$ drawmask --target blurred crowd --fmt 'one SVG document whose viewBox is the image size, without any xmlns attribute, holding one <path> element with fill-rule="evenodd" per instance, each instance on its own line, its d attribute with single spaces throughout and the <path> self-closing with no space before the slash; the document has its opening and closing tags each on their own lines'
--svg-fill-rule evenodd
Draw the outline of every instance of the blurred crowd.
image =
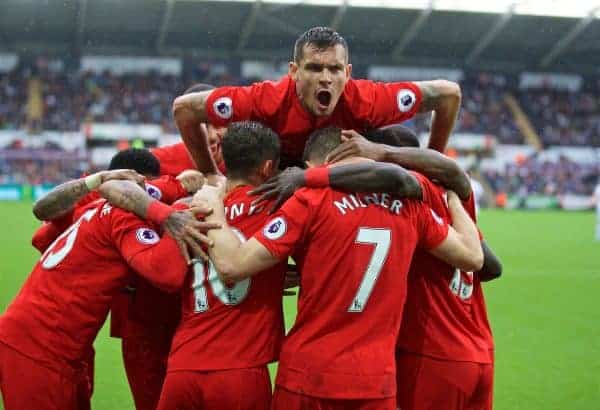
<svg viewBox="0 0 600 410">
<path fill-rule="evenodd" d="M 59 184 L 68 180 L 80 177 L 82 173 L 86 171 L 88 166 L 86 162 L 76 161 L 66 158 L 62 160 L 31 159 L 14 159 L 0 158 L 0 184 L 28 184 L 32 185 L 49 184 Z"/>
<path fill-rule="evenodd" d="M 90 71 L 55 69 L 48 65 L 39 62 L 28 66 L 21 66 L 8 73 L 0 73 L 0 129 L 17 129 L 32 125 L 27 123 L 27 112 L 32 110 L 31 87 L 31 78 L 40 82 L 40 124 L 36 124 L 36 129 L 64 131 L 78 131 L 85 121 L 112 123 L 149 123 L 162 125 L 167 132 L 176 132 L 171 118 L 171 106 L 174 98 L 195 82 L 207 82 L 215 85 L 230 84 L 240 84 L 244 80 L 225 74 L 213 75 L 205 64 L 199 65 L 182 76 L 167 75 L 151 71 L 141 74 L 127 74 L 117 75 L 107 71 L 97 73 Z"/>
<path fill-rule="evenodd" d="M 534 156 L 522 159 L 506 165 L 504 170 L 500 171 L 492 170 L 486 170 L 483 174 L 495 192 L 501 192 L 511 195 L 515 195 L 523 197 L 530 195 L 537 195 L 558 196 L 567 194 L 584 195 L 589 195 L 593 193 L 596 182 L 596 176 L 599 175 L 600 169 L 598 165 L 587 165 L 579 164 L 563 156 L 559 158 L 558 162 L 543 161 Z"/>
<path fill-rule="evenodd" d="M 496 136 L 501 144 L 523 144 L 523 139 L 504 100 L 504 95 L 508 89 L 508 79 L 502 74 L 477 73 L 469 75 L 461 82 L 462 100 L 462 106 L 455 129 L 456 132 L 467 132 L 481 134 L 490 134 Z M 425 132 L 429 130 L 430 115 L 417 117 L 416 127 L 419 132 Z"/>
<path fill-rule="evenodd" d="M 586 145 L 600 146 L 600 82 L 590 89 L 575 92 L 546 89 L 530 90 L 518 93 L 520 104 L 527 113 L 538 133 L 542 138 L 545 145 L 588 146 Z"/>
</svg>

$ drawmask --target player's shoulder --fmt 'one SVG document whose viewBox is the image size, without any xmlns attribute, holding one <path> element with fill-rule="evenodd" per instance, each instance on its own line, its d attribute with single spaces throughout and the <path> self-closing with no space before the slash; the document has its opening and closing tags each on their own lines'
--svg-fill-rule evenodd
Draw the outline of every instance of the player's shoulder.
<svg viewBox="0 0 600 410">
<path fill-rule="evenodd" d="M 325 198 L 333 196 L 334 190 L 328 187 L 318 188 L 308 188 L 304 187 L 297 190 L 291 198 L 290 198 L 307 206 L 314 205 L 318 205 L 322 203 Z"/>
<path fill-rule="evenodd" d="M 263 213 L 266 214 L 266 209 L 270 209 L 272 201 L 267 201 L 258 205 L 253 203 L 257 197 L 249 194 L 249 192 L 256 187 L 249 185 L 243 185 L 235 188 L 226 195 L 223 201 L 224 206 L 226 210 L 226 216 L 229 221 L 232 221 L 241 217 L 245 218 L 255 216 Z"/>
<path fill-rule="evenodd" d="M 268 104 L 269 106 L 278 107 L 288 98 L 295 95 L 292 89 L 295 89 L 295 82 L 287 75 L 275 81 L 270 80 L 254 83 L 251 87 L 252 92 L 257 100 L 257 102 L 263 105 Z"/>
</svg>

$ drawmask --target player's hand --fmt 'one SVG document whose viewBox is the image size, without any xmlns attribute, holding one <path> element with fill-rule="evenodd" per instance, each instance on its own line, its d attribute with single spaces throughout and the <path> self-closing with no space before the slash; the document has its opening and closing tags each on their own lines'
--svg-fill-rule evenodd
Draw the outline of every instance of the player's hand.
<svg viewBox="0 0 600 410">
<path fill-rule="evenodd" d="M 217 223 L 211 223 L 197 220 L 196 214 L 207 212 L 206 208 L 193 206 L 192 208 L 185 210 L 173 212 L 165 221 L 163 224 L 164 229 L 175 239 L 187 263 L 191 263 L 189 249 L 192 249 L 193 254 L 205 260 L 209 258 L 204 250 L 201 245 L 209 246 L 213 246 L 213 242 L 205 234 L 208 229 L 218 229 L 222 226 Z"/>
<path fill-rule="evenodd" d="M 115 170 L 111 170 L 101 171 L 97 173 L 100 177 L 101 183 L 111 180 L 129 180 L 143 187 L 144 187 L 145 177 L 139 174 L 135 171 L 130 169 L 119 169 Z"/>
<path fill-rule="evenodd" d="M 222 202 L 225 195 L 225 183 L 220 183 L 216 186 L 206 184 L 199 190 L 194 194 L 192 201 L 192 206 L 203 206 L 210 205 L 216 202 Z"/>
<path fill-rule="evenodd" d="M 376 161 L 380 161 L 383 159 L 385 152 L 381 145 L 369 141 L 354 130 L 342 130 L 342 144 L 341 144 L 331 152 L 330 152 L 326 158 L 326 163 L 333 163 L 338 162 L 346 158 L 358 156 L 360 157 L 369 158 Z"/>
<path fill-rule="evenodd" d="M 182 185 L 185 190 L 190 193 L 194 193 L 200 189 L 201 189 L 205 182 L 205 178 L 203 174 L 196 170 L 189 169 L 182 172 L 176 178 Z"/>
<path fill-rule="evenodd" d="M 305 181 L 304 170 L 297 167 L 289 167 L 263 184 L 249 192 L 250 195 L 261 195 L 251 203 L 257 205 L 265 201 L 276 199 L 268 212 L 272 213 L 278 209 L 283 203 L 293 195 L 296 190 L 305 185 Z"/>
</svg>

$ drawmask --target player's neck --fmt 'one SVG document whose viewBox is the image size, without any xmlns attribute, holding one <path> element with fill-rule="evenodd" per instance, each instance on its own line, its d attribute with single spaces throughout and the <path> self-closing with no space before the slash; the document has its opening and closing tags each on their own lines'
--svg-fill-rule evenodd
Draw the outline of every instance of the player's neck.
<svg viewBox="0 0 600 410">
<path fill-rule="evenodd" d="M 254 176 L 250 176 L 242 178 L 227 178 L 226 190 L 228 193 L 232 191 L 236 188 L 242 186 L 248 186 L 246 185 L 256 186 L 260 185 L 263 181 L 259 178 Z"/>
</svg>

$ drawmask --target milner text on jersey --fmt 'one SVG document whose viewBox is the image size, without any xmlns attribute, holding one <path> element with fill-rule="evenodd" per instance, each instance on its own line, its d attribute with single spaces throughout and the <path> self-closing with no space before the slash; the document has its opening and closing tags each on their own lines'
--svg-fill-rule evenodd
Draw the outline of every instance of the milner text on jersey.
<svg viewBox="0 0 600 410">
<path fill-rule="evenodd" d="M 345 215 L 349 211 L 353 211 L 360 208 L 365 208 L 369 206 L 377 206 L 388 209 L 391 214 L 399 215 L 403 205 L 401 200 L 397 199 L 393 199 L 392 195 L 385 193 L 370 193 L 368 194 L 350 194 L 343 197 L 339 200 L 334 200 L 333 204 L 337 209 L 341 215 Z"/>
</svg>

